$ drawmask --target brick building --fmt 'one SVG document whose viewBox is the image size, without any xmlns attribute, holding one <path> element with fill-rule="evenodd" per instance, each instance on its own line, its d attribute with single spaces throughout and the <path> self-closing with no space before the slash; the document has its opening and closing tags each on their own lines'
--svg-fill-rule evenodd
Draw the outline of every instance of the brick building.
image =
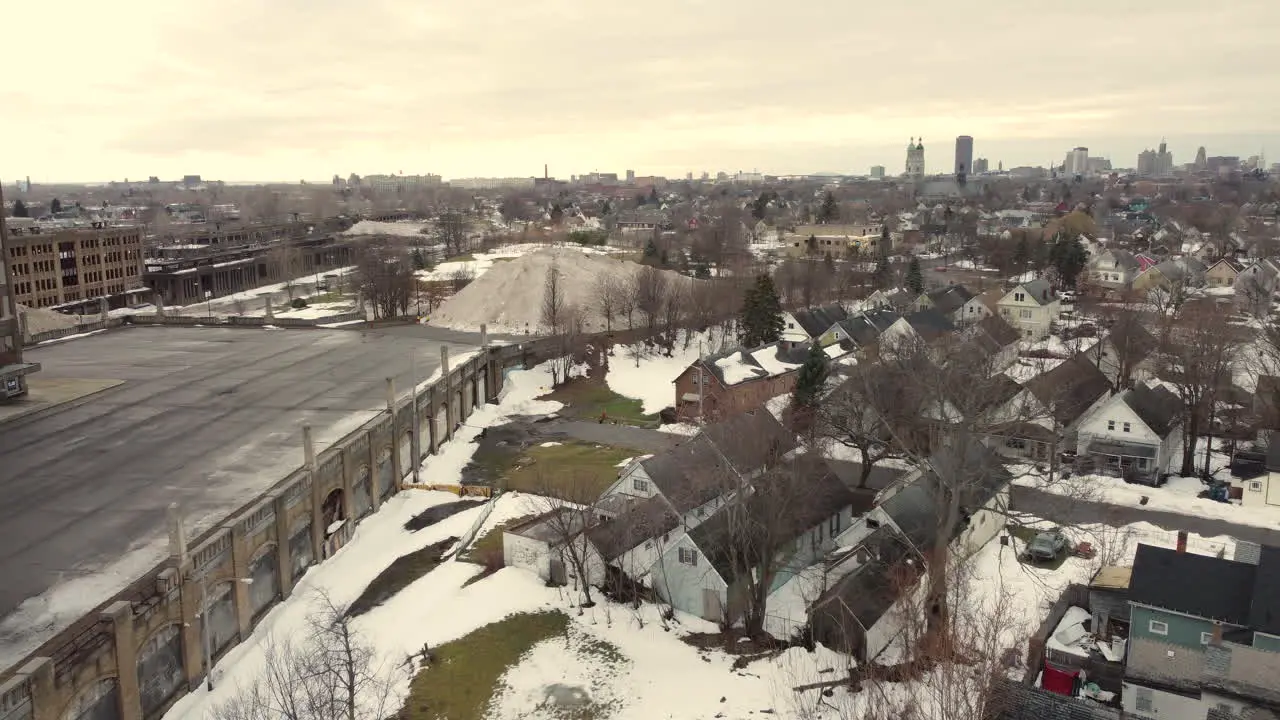
<svg viewBox="0 0 1280 720">
<path fill-rule="evenodd" d="M 103 297 L 118 298 L 116 305 L 123 305 L 126 291 L 142 288 L 143 231 L 141 226 L 66 228 L 53 228 L 13 223 L 6 231 L 5 254 L 17 303 L 34 308 L 60 308 Z"/>
<path fill-rule="evenodd" d="M 693 421 L 716 422 L 761 405 L 770 398 L 789 393 L 794 389 L 797 372 L 808 354 L 808 346 L 781 342 L 766 345 L 753 350 L 737 349 L 700 359 L 687 368 L 675 380 L 677 421 Z"/>
</svg>

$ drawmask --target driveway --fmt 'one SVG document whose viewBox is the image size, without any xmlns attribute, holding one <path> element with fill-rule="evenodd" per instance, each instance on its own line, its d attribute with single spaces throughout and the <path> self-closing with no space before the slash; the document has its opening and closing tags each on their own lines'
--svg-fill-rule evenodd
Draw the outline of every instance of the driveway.
<svg viewBox="0 0 1280 720">
<path fill-rule="evenodd" d="M 577 440 L 605 445 L 630 448 L 647 453 L 660 453 L 673 448 L 686 439 L 684 436 L 625 425 L 619 425 L 569 420 L 554 420 L 544 425 L 543 433 L 547 434 L 558 433 Z"/>
</svg>

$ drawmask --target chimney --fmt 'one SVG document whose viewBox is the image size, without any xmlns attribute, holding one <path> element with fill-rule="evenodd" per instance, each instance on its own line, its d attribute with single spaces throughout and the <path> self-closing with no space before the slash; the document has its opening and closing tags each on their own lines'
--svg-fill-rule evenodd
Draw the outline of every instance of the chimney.
<svg viewBox="0 0 1280 720">
<path fill-rule="evenodd" d="M 1177 540 L 1176 551 L 1181 554 L 1185 554 L 1187 547 L 1188 533 L 1184 530 L 1177 532 Z"/>
<path fill-rule="evenodd" d="M 1216 647 L 1221 647 L 1223 640 L 1223 630 L 1221 622 L 1217 622 L 1215 621 L 1213 625 L 1211 640 L 1210 644 Z"/>
<path fill-rule="evenodd" d="M 548 164 L 544 164 L 544 180 L 550 179 L 549 178 L 549 166 Z"/>
</svg>

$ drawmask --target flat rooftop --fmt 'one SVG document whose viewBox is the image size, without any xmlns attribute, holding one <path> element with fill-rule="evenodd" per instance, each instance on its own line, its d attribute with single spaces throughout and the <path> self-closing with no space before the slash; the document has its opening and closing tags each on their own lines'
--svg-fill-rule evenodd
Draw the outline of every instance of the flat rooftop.
<svg viewBox="0 0 1280 720">
<path fill-rule="evenodd" d="M 124 380 L 111 389 L 0 425 L 0 642 L 0 670 L 11 665 L 51 636 L 128 584 L 168 555 L 165 510 L 171 502 L 181 503 L 191 537 L 215 524 L 302 464 L 301 425 L 312 424 L 318 452 L 385 410 L 385 377 L 394 377 L 398 394 L 410 388 L 412 352 L 419 382 L 438 369 L 441 345 L 450 345 L 453 357 L 476 349 L 474 336 L 450 332 L 443 341 L 414 335 L 343 329 L 292 330 L 137 326 L 31 349 L 24 358 L 42 365 L 41 380 Z"/>
</svg>

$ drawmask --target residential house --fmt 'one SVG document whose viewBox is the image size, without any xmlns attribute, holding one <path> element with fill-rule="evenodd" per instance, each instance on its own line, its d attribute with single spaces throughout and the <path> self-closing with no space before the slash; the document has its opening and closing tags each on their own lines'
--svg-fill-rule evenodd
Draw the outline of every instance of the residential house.
<svg viewBox="0 0 1280 720">
<path fill-rule="evenodd" d="M 1057 296 L 1047 280 L 1039 278 L 1015 287 L 1004 295 L 998 303 L 1000 314 L 1010 325 L 1019 330 L 1025 339 L 1038 340 L 1048 337 L 1051 325 L 1060 316 L 1061 308 Z"/>
<path fill-rule="evenodd" d="M 1271 432 L 1265 461 L 1266 473 L 1254 478 L 1241 480 L 1232 482 L 1241 487 L 1241 504 L 1245 507 L 1280 507 L 1280 432 Z"/>
<path fill-rule="evenodd" d="M 705 420 L 714 422 L 762 405 L 768 399 L 791 392 L 794 387 L 797 371 L 807 357 L 808 345 L 795 345 L 782 341 L 750 350 L 736 349 L 698 359 L 674 380 L 676 416 L 681 421 Z"/>
<path fill-rule="evenodd" d="M 1206 285 L 1211 288 L 1233 288 L 1244 267 L 1239 261 L 1229 257 L 1224 257 L 1211 264 L 1204 273 Z"/>
<path fill-rule="evenodd" d="M 1170 473 L 1181 460 L 1182 440 L 1182 405 L 1177 396 L 1162 385 L 1140 384 L 1110 397 L 1084 420 L 1078 431 L 1077 454 L 1094 471 L 1154 484 L 1162 473 Z"/>
<path fill-rule="evenodd" d="M 1136 317 L 1116 323 L 1101 340 L 1080 353 L 1102 371 L 1113 387 L 1120 389 L 1129 387 L 1132 383 L 1149 380 L 1155 376 L 1154 357 L 1157 346 L 1157 339 L 1140 324 L 1140 320 Z"/>
<path fill-rule="evenodd" d="M 839 346 L 842 354 L 857 352 L 865 356 L 865 351 L 876 345 L 882 333 L 894 324 L 901 317 L 896 311 L 880 308 L 870 310 L 854 314 L 834 324 L 819 339 L 819 344 L 831 353 L 830 348 Z"/>
<path fill-rule="evenodd" d="M 641 500 L 620 494 L 612 497 L 626 497 L 626 511 L 614 516 L 603 514 L 599 522 L 586 530 L 586 536 L 595 555 L 603 562 L 603 582 L 615 581 L 615 587 L 621 586 L 623 578 L 650 586 L 653 580 L 648 573 L 675 532 L 677 538 L 683 531 L 680 515 L 673 504 L 663 495 L 655 494 Z"/>
<path fill-rule="evenodd" d="M 896 343 L 920 341 L 927 345 L 934 345 L 953 334 L 956 328 L 948 316 L 937 310 L 926 309 L 915 311 L 903 316 L 882 334 L 880 344 L 883 349 Z"/>
<path fill-rule="evenodd" d="M 841 306 L 837 304 L 783 313 L 784 326 L 783 331 L 784 339 L 793 341 L 808 342 L 823 337 L 836 323 L 849 319 L 849 313 Z M 824 346 L 831 343 L 823 343 Z"/>
<path fill-rule="evenodd" d="M 1138 264 L 1138 274 L 1142 273 L 1158 264 L 1168 252 L 1166 251 L 1163 253 L 1148 251 L 1138 253 L 1134 256 Z"/>
<path fill-rule="evenodd" d="M 1172 291 L 1181 288 L 1198 287 L 1202 284 L 1206 268 L 1202 262 L 1189 255 L 1166 260 L 1139 274 L 1134 280 L 1132 286 L 1135 291 L 1146 293 L 1156 290 Z"/>
<path fill-rule="evenodd" d="M 1273 260 L 1266 259 L 1256 261 L 1243 268 L 1234 283 L 1236 304 L 1243 311 L 1260 316 L 1270 309 L 1273 295 L 1275 294 L 1280 276 L 1280 268 Z"/>
<path fill-rule="evenodd" d="M 1125 663 L 1122 706 L 1126 716 L 1156 720 L 1226 720 L 1238 718 L 1274 718 L 1280 710 L 1280 692 L 1275 679 L 1280 678 L 1280 549 L 1241 541 L 1236 546 L 1234 560 L 1188 553 L 1181 541 L 1177 550 L 1139 544 L 1129 585 L 1130 627 Z"/>
<path fill-rule="evenodd" d="M 1085 358 L 1077 355 L 1027 381 L 1009 401 L 991 411 L 991 421 L 1000 425 L 994 434 L 1001 454 L 1030 458 L 1037 461 L 1050 461 L 1056 453 L 1075 447 L 1078 427 L 1089 415 L 1108 400 L 1111 386 L 1101 371 Z"/>
<path fill-rule="evenodd" d="M 933 310 L 949 318 L 951 322 L 957 324 L 963 321 L 965 317 L 964 307 L 975 297 L 964 285 L 953 284 L 921 294 L 913 303 L 911 310 L 916 311 Z"/>
<path fill-rule="evenodd" d="M 967 301 L 961 310 L 959 324 L 971 324 L 993 315 L 999 315 L 999 302 L 1005 294 L 1004 290 L 997 287 L 985 291 Z"/>
<path fill-rule="evenodd" d="M 1114 249 L 1108 249 L 1094 256 L 1090 261 L 1087 267 L 1089 277 L 1093 284 L 1113 291 L 1127 290 L 1140 271 L 1140 263 L 1134 255 L 1126 250 Z"/>
<path fill-rule="evenodd" d="M 850 250 L 871 251 L 881 237 L 882 229 L 879 225 L 867 224 L 843 225 L 835 224 L 799 225 L 794 231 L 786 234 L 784 241 L 788 253 L 792 255 L 822 255 L 829 253 L 836 257 L 840 257 Z"/>
<path fill-rule="evenodd" d="M 656 593 L 675 609 L 725 625 L 738 623 L 749 606 L 748 592 L 754 582 L 768 583 L 765 598 L 835 547 L 835 537 L 853 522 L 853 507 L 859 497 L 842 483 L 816 456 L 797 455 L 773 471 L 766 482 L 756 482 L 720 507 L 714 514 L 668 545 L 652 571 Z"/>
<path fill-rule="evenodd" d="M 877 290 L 870 295 L 865 302 L 866 307 L 892 310 L 903 313 L 909 309 L 915 298 L 911 293 L 903 288 L 888 290 Z"/>
<path fill-rule="evenodd" d="M 987 367 L 994 371 L 1002 371 L 1008 368 L 1017 360 L 1019 347 L 1020 334 L 998 315 L 990 315 L 975 323 L 967 326 L 960 332 L 961 344 L 954 352 L 976 367 Z"/>
</svg>

